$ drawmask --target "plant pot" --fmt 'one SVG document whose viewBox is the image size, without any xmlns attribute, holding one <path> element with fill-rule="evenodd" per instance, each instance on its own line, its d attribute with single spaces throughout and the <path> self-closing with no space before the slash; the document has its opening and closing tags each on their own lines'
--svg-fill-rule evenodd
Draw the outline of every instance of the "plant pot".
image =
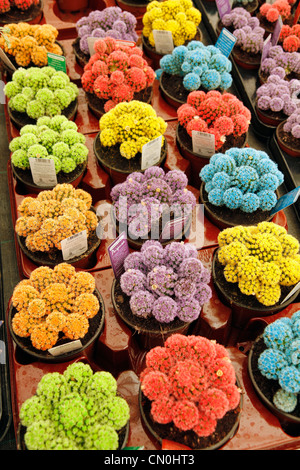
<svg viewBox="0 0 300 470">
<path fill-rule="evenodd" d="M 90 58 L 90 54 L 86 54 L 80 50 L 80 37 L 76 38 L 72 44 L 73 51 L 77 62 L 83 69 L 86 64 L 87 64 Z"/>
<path fill-rule="evenodd" d="M 109 100 L 103 99 L 99 99 L 95 94 L 91 93 L 86 93 L 87 103 L 90 110 L 99 120 L 104 113 L 105 115 L 104 105 Z M 134 93 L 133 100 L 135 100 L 150 104 L 152 100 L 153 94 L 153 87 L 151 86 L 139 92 Z"/>
<path fill-rule="evenodd" d="M 143 16 L 146 11 L 149 1 L 147 0 L 136 0 L 138 1 L 132 0 L 116 0 L 116 4 L 124 11 L 127 11 L 137 17 Z"/>
<path fill-rule="evenodd" d="M 259 4 L 258 0 L 254 0 L 244 5 L 243 4 L 243 8 L 247 11 L 252 15 L 255 13 L 259 6 Z M 233 9 L 240 6 L 240 2 L 233 2 L 232 9 Z"/>
<path fill-rule="evenodd" d="M 224 267 L 217 259 L 217 255 L 219 248 L 217 248 L 214 253 L 212 263 L 212 277 L 216 291 L 221 302 L 230 307 L 232 311 L 232 325 L 238 328 L 244 328 L 252 318 L 270 316 L 283 310 L 297 298 L 298 292 L 291 296 L 288 300 L 281 304 L 282 301 L 294 286 L 288 288 L 281 286 L 282 296 L 276 304 L 267 307 L 258 302 L 254 296 L 248 296 L 240 292 L 237 283 L 230 283 L 226 281 L 223 273 Z"/>
<path fill-rule="evenodd" d="M 79 12 L 83 11 L 87 9 L 89 5 L 89 0 L 56 0 L 58 7 L 62 12 L 67 13 L 72 13 Z"/>
<path fill-rule="evenodd" d="M 300 418 L 299 416 L 300 408 L 298 404 L 293 414 L 284 412 L 278 409 L 272 402 L 272 398 L 276 390 L 280 388 L 277 380 L 272 380 L 268 379 L 261 374 L 257 366 L 258 357 L 266 347 L 265 346 L 262 335 L 259 335 L 253 343 L 249 352 L 248 359 L 248 372 L 251 382 L 256 393 L 261 401 L 272 414 L 277 417 L 284 432 L 291 436 L 295 437 L 300 435 Z"/>
<path fill-rule="evenodd" d="M 15 23 L 26 22 L 32 24 L 36 24 L 40 23 L 40 22 L 43 17 L 43 0 L 40 0 L 39 5 L 33 5 L 28 9 L 23 11 L 13 5 L 8 12 L 0 14 L 0 26 L 6 25 L 11 23 Z"/>
<path fill-rule="evenodd" d="M 28 124 L 36 124 L 37 120 L 35 119 L 30 118 L 26 113 L 17 112 L 10 109 L 9 104 L 7 107 L 8 110 L 8 114 L 10 119 L 14 125 L 18 130 L 22 128 L 24 126 Z M 62 110 L 61 114 L 65 116 L 70 120 L 74 120 L 75 117 L 77 112 L 78 106 L 78 99 L 76 98 L 68 107 Z"/>
<path fill-rule="evenodd" d="M 276 131 L 276 137 L 279 147 L 285 152 L 289 155 L 293 157 L 300 157 L 300 144 L 299 139 L 294 138 L 291 134 L 286 132 L 283 130 L 284 122 L 282 122 L 277 126 Z"/>
<path fill-rule="evenodd" d="M 232 55 L 236 64 L 243 68 L 247 70 L 255 70 L 259 69 L 261 61 L 261 53 L 255 54 L 248 54 L 243 51 L 240 47 L 235 46 L 232 51 Z"/>
<path fill-rule="evenodd" d="M 256 225 L 263 221 L 271 221 L 273 217 L 270 215 L 270 211 L 263 211 L 259 209 L 254 212 L 250 214 L 244 212 L 238 209 L 234 210 L 229 209 L 225 207 L 219 207 L 212 204 L 208 201 L 208 195 L 204 188 L 204 184 L 202 181 L 200 188 L 200 193 L 199 198 L 201 203 L 204 207 L 205 216 L 216 226 L 221 230 L 239 225 L 249 226 L 252 225 Z"/>
<path fill-rule="evenodd" d="M 65 262 L 62 255 L 62 251 L 55 248 L 48 252 L 33 252 L 29 250 L 26 246 L 25 241 L 27 239 L 16 234 L 17 241 L 20 248 L 26 257 L 30 259 L 35 265 L 40 266 L 46 266 L 53 267 L 61 263 Z M 88 237 L 88 248 L 86 252 L 79 256 L 73 258 L 67 261 L 67 262 L 73 266 L 78 269 L 88 269 L 96 264 L 96 252 L 100 245 L 101 240 L 97 235 L 96 230 L 93 234 Z"/>
<path fill-rule="evenodd" d="M 255 105 L 255 109 L 258 119 L 263 123 L 269 126 L 276 127 L 282 122 L 287 119 L 287 116 L 282 112 L 263 111 L 257 107 L 257 102 Z"/>
<path fill-rule="evenodd" d="M 132 314 L 129 303 L 130 299 L 126 294 L 124 294 L 121 288 L 119 280 L 114 279 L 111 291 L 111 297 L 114 309 L 119 317 L 129 328 L 135 332 L 135 336 L 141 348 L 148 350 L 157 346 L 162 346 L 168 337 L 173 334 L 181 334 L 186 335 L 192 324 L 183 322 L 177 318 L 168 324 L 162 324 L 152 317 L 148 319 L 140 318 L 137 316 Z"/>
<path fill-rule="evenodd" d="M 40 191 L 52 189 L 55 186 L 49 187 L 39 186 L 34 183 L 32 178 L 31 169 L 23 170 L 16 167 L 12 164 L 11 167 L 15 178 L 25 189 L 27 193 L 32 193 L 36 194 L 40 192 Z M 77 166 L 73 171 L 69 173 L 65 173 L 61 170 L 57 175 L 57 184 L 64 184 L 62 183 L 72 184 L 76 188 L 80 183 L 84 176 L 87 166 L 87 160 L 86 162 Z"/>
<path fill-rule="evenodd" d="M 160 66 L 160 60 L 163 56 L 163 54 L 160 54 L 156 52 L 155 47 L 151 46 L 147 38 L 142 35 L 141 40 L 142 38 L 142 48 L 144 53 L 151 61 L 153 69 L 158 69 Z M 193 40 L 201 41 L 202 39 L 202 34 L 198 26 L 197 31 L 197 32 Z M 183 45 L 187 45 L 190 41 L 186 41 Z"/>
<path fill-rule="evenodd" d="M 158 424 L 153 421 L 151 415 L 151 401 L 145 397 L 140 388 L 139 395 L 139 406 L 142 419 L 148 430 L 155 439 L 161 444 L 163 439 L 168 439 L 174 442 L 185 445 L 194 450 L 217 450 L 224 446 L 236 433 L 238 429 L 243 405 L 243 396 L 241 393 L 240 403 L 237 408 L 226 413 L 226 414 L 223 418 L 219 420 L 215 431 L 211 436 L 205 437 L 199 437 L 192 431 L 180 432 L 172 423 L 168 424 Z M 239 387 L 239 382 L 237 379 L 237 384 Z"/>
<path fill-rule="evenodd" d="M 14 72 L 14 70 L 7 65 L 3 60 L 2 62 L 1 62 L 4 68 L 8 75 L 8 79 L 10 79 L 12 76 Z M 16 63 L 14 55 L 6 54 L 11 63 L 14 65 L 15 69 L 17 69 L 21 67 Z M 27 69 L 31 68 L 32 67 L 39 67 L 32 63 L 31 61 L 30 64 L 26 66 L 22 66 L 22 68 Z M 59 45 L 62 51 L 62 54 L 64 57 L 65 53 L 64 49 L 60 42 L 56 41 L 55 40 L 55 44 Z M 38 68 L 41 68 L 45 66 L 42 66 Z"/>
<path fill-rule="evenodd" d="M 81 355 L 84 351 L 93 346 L 95 342 L 103 331 L 105 319 L 105 307 L 103 299 L 99 291 L 96 289 L 93 294 L 97 296 L 100 306 L 99 311 L 93 318 L 89 319 L 89 329 L 86 335 L 81 340 L 81 347 L 73 350 L 67 351 L 58 355 L 52 355 L 48 350 L 44 351 L 34 348 L 31 342 L 30 337 L 28 338 L 21 337 L 15 334 L 12 327 L 12 320 L 17 311 L 11 304 L 8 313 L 8 325 L 11 337 L 22 352 L 32 357 L 36 361 L 51 363 L 59 363 L 69 361 Z M 61 345 L 72 344 L 72 340 L 66 339 L 62 333 L 55 347 Z"/>
<path fill-rule="evenodd" d="M 100 165 L 111 178 L 113 185 L 124 182 L 129 174 L 136 171 L 141 171 L 141 153 L 138 153 L 135 158 L 129 159 L 129 160 L 121 156 L 119 150 L 119 144 L 111 147 L 102 147 L 100 140 L 100 131 L 94 141 L 94 152 Z M 156 166 L 162 166 L 167 154 L 167 143 L 165 138 L 164 144 L 161 150 L 161 157 Z"/>
<path fill-rule="evenodd" d="M 209 163 L 210 157 L 201 156 L 193 152 L 192 139 L 188 134 L 183 126 L 178 123 L 176 130 L 176 143 L 180 152 L 182 156 L 190 162 L 192 169 L 192 184 L 197 187 L 199 187 L 201 183 L 201 180 L 199 176 L 200 171 L 205 165 Z M 230 148 L 235 147 L 242 148 L 246 145 L 247 139 L 247 133 L 238 137 L 228 136 L 225 143 L 218 152 L 223 153 Z"/>
</svg>

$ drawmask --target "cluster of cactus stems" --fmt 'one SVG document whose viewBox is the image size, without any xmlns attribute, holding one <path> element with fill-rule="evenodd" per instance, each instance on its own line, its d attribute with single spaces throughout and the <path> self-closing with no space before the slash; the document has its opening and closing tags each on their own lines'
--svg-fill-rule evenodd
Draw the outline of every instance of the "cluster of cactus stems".
<svg viewBox="0 0 300 470">
<path fill-rule="evenodd" d="M 262 336 L 266 348 L 260 355 L 258 359 L 258 368 L 262 375 L 268 379 L 277 382 L 278 388 L 273 396 L 273 404 L 280 410 L 286 413 L 293 413 L 298 405 L 298 401 L 300 390 L 300 372 L 299 368 L 300 358 L 300 311 L 296 311 L 291 317 L 285 317 L 277 320 L 269 324 L 264 330 Z"/>
<path fill-rule="evenodd" d="M 187 98 L 187 102 L 179 107 L 177 111 L 178 120 L 179 124 L 183 126 L 191 138 L 193 130 L 209 133 L 215 135 L 215 150 L 219 152 L 229 135 L 238 136 L 245 134 L 248 130 L 251 118 L 251 113 L 238 98 L 230 93 L 221 93 L 215 89 L 207 92 L 197 90 L 190 93 Z"/>
<path fill-rule="evenodd" d="M 155 79 L 155 73 L 142 56 L 142 50 L 137 47 L 130 47 L 121 43 L 111 37 L 107 37 L 102 39 L 98 39 L 94 44 L 95 53 L 84 68 L 84 72 L 81 78 L 83 89 L 87 92 L 95 94 L 98 98 L 106 101 L 104 108 L 106 112 L 113 108 L 117 104 L 124 101 L 128 102 L 134 98 L 134 94 L 146 89 L 152 86 Z"/>
<path fill-rule="evenodd" d="M 61 112 L 77 99 L 79 92 L 77 85 L 71 82 L 69 76 L 62 71 L 56 71 L 52 66 L 24 68 L 19 68 L 13 73 L 11 81 L 7 82 L 4 88 L 4 94 L 9 99 L 8 104 L 11 110 L 25 114 L 32 119 L 36 120 L 41 117 L 47 116 L 52 117 L 63 114 Z"/>
<path fill-rule="evenodd" d="M 172 213 L 175 217 L 186 217 L 190 216 L 196 204 L 196 199 L 193 193 L 187 188 L 188 180 L 184 172 L 180 170 L 171 170 L 166 173 L 161 167 L 155 166 L 146 169 L 144 173 L 136 172 L 132 173 L 127 177 L 125 182 L 115 185 L 111 192 L 111 197 L 113 202 L 116 218 L 119 222 L 120 226 L 127 226 L 129 235 L 132 239 L 141 238 L 147 238 L 151 232 L 151 238 L 158 238 L 159 234 L 154 235 L 155 231 L 159 232 L 159 227 L 161 221 Z"/>
<path fill-rule="evenodd" d="M 120 281 L 121 289 L 130 299 L 130 307 L 133 314 L 141 318 L 152 317 L 160 323 L 165 324 L 172 322 L 176 317 L 184 322 L 189 323 L 199 318 L 203 304 L 208 302 L 211 296 L 211 289 L 209 285 L 210 275 L 208 271 L 197 257 L 197 251 L 192 245 L 173 241 L 164 248 L 157 240 L 149 240 L 144 243 L 139 253 L 129 254 L 124 263 L 125 271 L 121 276 Z"/>
<path fill-rule="evenodd" d="M 14 289 L 12 297 L 12 305 L 17 310 L 12 320 L 12 327 L 15 334 L 23 338 L 30 338 L 33 347 L 39 350 L 45 351 L 55 346 L 63 336 L 71 340 L 82 339 L 87 334 L 89 327 L 89 319 L 93 318 L 99 311 L 99 301 L 95 294 L 95 281 L 92 275 L 86 272 L 77 272 L 73 266 L 67 263 L 61 263 L 52 268 L 45 266 L 40 266 L 32 272 L 29 279 L 21 281 Z"/>
<path fill-rule="evenodd" d="M 265 211 L 269 211 L 276 205 L 277 201 L 276 190 L 283 183 L 284 177 L 283 173 L 279 170 L 277 164 L 271 160 L 267 153 L 247 147 L 242 149 L 232 148 L 223 153 L 217 153 L 212 156 L 208 165 L 205 165 L 200 172 L 200 177 L 204 183 L 209 202 L 216 206 L 222 207 L 223 206 L 232 210 L 238 209 L 247 213 L 252 213 L 259 209 Z"/>
<path fill-rule="evenodd" d="M 187 41 L 191 41 L 196 36 L 197 30 L 202 18 L 200 11 L 194 7 L 192 0 L 167 0 L 163 2 L 155 1 L 151 1 L 147 6 L 146 12 L 143 16 L 143 36 L 148 39 L 151 46 L 155 48 L 155 42 L 153 32 L 153 30 L 161 30 L 170 31 L 172 34 L 173 42 L 176 47 L 182 45 Z"/>
<path fill-rule="evenodd" d="M 291 13 L 291 3 L 293 3 L 286 0 L 275 0 L 275 2 L 271 4 L 269 3 L 265 3 L 260 7 L 259 11 L 263 18 L 264 17 L 268 22 L 273 23 L 275 23 L 278 19 L 280 15 L 283 21 L 283 22 L 288 19 Z"/>
<path fill-rule="evenodd" d="M 29 157 L 50 159 L 54 160 L 56 173 L 62 172 L 69 173 L 75 170 L 77 166 L 86 162 L 88 154 L 88 149 L 85 144 L 86 140 L 85 136 L 77 131 L 78 127 L 75 122 L 69 120 L 63 115 L 59 115 L 52 118 L 45 116 L 38 119 L 36 125 L 29 124 L 24 126 L 20 129 L 20 136 L 16 137 L 10 142 L 9 147 L 11 153 L 11 161 L 14 167 L 24 170 L 30 170 Z"/>
<path fill-rule="evenodd" d="M 7 24 L 5 28 L 7 32 L 5 36 L 0 38 L 0 46 L 4 51 L 7 54 L 14 57 L 16 64 L 21 67 L 26 67 L 31 64 L 37 67 L 47 66 L 48 62 L 47 52 L 49 52 L 61 55 L 63 54 L 61 47 L 55 42 L 58 35 L 58 30 L 53 26 L 49 24 L 41 25 L 33 25 L 23 22 L 15 24 Z"/>
<path fill-rule="evenodd" d="M 119 446 L 119 431 L 127 425 L 130 417 L 130 409 L 126 400 L 117 394 L 117 382 L 111 373 L 104 371 L 94 372 L 88 363 L 76 362 L 69 365 L 63 373 L 55 372 L 48 372 L 42 377 L 37 386 L 36 394 L 24 401 L 20 410 L 20 422 L 26 429 L 24 437 L 27 450 L 117 450 Z"/>
<path fill-rule="evenodd" d="M 292 26 L 286 25 L 282 26 L 279 38 L 279 43 L 281 43 L 284 50 L 291 53 L 299 51 L 300 47 L 300 25 L 298 24 Z"/>
<path fill-rule="evenodd" d="M 29 196 L 24 198 L 18 208 L 19 216 L 15 225 L 15 230 L 18 235 L 25 238 L 26 248 L 32 252 L 44 252 L 49 253 L 54 250 L 61 250 L 61 241 L 86 229 L 88 237 L 94 234 L 98 223 L 98 219 L 95 213 L 90 209 L 92 201 L 90 194 L 81 189 L 76 189 L 70 184 L 63 183 L 57 185 L 51 190 L 41 191 L 36 198 Z"/>
<path fill-rule="evenodd" d="M 299 244 L 298 240 L 287 232 L 285 228 L 271 222 L 262 222 L 254 226 L 238 226 L 223 230 L 218 236 L 219 249 L 218 254 L 218 260 L 224 267 L 223 273 L 227 282 L 237 284 L 241 293 L 256 298 L 259 303 L 265 306 L 272 306 L 279 302 L 282 294 L 282 287 L 290 288 L 300 282 L 300 267 Z"/>
<path fill-rule="evenodd" d="M 163 347 L 159 346 L 152 349 L 146 354 L 146 366 L 140 376 L 142 393 L 151 401 L 151 417 L 153 421 L 162 424 L 172 424 L 181 431 L 193 431 L 198 437 L 207 437 L 214 433 L 219 420 L 223 418 L 229 410 L 235 409 L 239 406 L 241 390 L 237 387 L 235 371 L 225 347 L 213 341 L 201 336 L 186 336 L 179 334 L 173 334 L 165 342 Z"/>
<path fill-rule="evenodd" d="M 157 115 L 153 107 L 149 104 L 135 100 L 132 101 L 119 103 L 102 116 L 99 121 L 100 131 L 100 138 L 101 144 L 105 147 L 120 145 L 120 152 L 121 156 L 127 159 L 134 158 L 142 149 L 143 145 L 162 135 L 162 147 L 164 144 L 164 134 L 167 128 L 167 124 L 164 119 Z"/>
<path fill-rule="evenodd" d="M 25 11 L 32 7 L 33 6 L 39 5 L 40 1 L 41 0 L 1 0 L 0 3 L 0 14 L 2 14 L 6 13 L 10 11 L 12 7 L 14 7 L 21 11 Z"/>
</svg>

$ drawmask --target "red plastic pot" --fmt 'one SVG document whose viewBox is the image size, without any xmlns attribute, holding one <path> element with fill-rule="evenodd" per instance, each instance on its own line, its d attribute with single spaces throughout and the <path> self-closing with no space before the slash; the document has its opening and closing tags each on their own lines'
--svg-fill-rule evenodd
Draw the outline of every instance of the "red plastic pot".
<svg viewBox="0 0 300 470">
<path fill-rule="evenodd" d="M 284 143 L 279 134 L 284 124 L 284 122 L 283 122 L 279 124 L 276 129 L 276 137 L 279 147 L 285 152 L 289 155 L 293 157 L 300 157 L 300 146 L 299 144 L 297 148 L 293 147 L 292 147 Z"/>
</svg>

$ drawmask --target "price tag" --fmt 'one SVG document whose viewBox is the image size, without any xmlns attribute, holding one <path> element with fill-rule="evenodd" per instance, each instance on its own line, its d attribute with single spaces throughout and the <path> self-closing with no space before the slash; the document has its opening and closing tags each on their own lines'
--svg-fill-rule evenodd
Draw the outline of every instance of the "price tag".
<svg viewBox="0 0 300 470">
<path fill-rule="evenodd" d="M 136 43 L 132 41 L 124 40 L 117 39 L 117 41 L 116 39 L 117 45 L 122 46 L 126 46 L 132 48 L 136 47 Z"/>
<path fill-rule="evenodd" d="M 271 38 L 272 40 L 272 36 L 270 33 L 269 35 L 264 41 L 261 58 L 261 63 L 268 57 L 269 51 L 272 45 Z"/>
<path fill-rule="evenodd" d="M 300 282 L 298 283 L 297 283 L 287 296 L 282 300 L 281 304 L 283 304 L 285 302 L 300 289 Z"/>
<path fill-rule="evenodd" d="M 15 71 L 16 69 L 15 67 L 7 56 L 5 52 L 0 48 L 0 57 L 4 64 L 12 70 Z"/>
<path fill-rule="evenodd" d="M 160 135 L 160 136 L 147 143 L 143 145 L 142 150 L 141 169 L 144 170 L 154 165 L 159 162 L 161 154 L 162 139 L 162 135 Z"/>
<path fill-rule="evenodd" d="M 115 278 L 118 279 L 124 271 L 124 262 L 126 258 L 129 254 L 129 247 L 126 233 L 122 232 L 119 236 L 108 248 L 108 252 L 111 262 L 112 268 L 114 272 Z"/>
<path fill-rule="evenodd" d="M 221 19 L 222 19 L 224 15 L 230 13 L 231 11 L 231 5 L 230 0 L 216 0 L 216 4 L 220 18 Z"/>
<path fill-rule="evenodd" d="M 100 38 L 96 37 L 88 37 L 87 39 L 89 51 L 90 56 L 94 55 L 95 54 L 94 43 Z"/>
<path fill-rule="evenodd" d="M 219 48 L 223 54 L 228 58 L 235 44 L 236 40 L 235 36 L 231 33 L 225 28 L 224 27 L 221 31 L 221 32 L 215 45 L 215 47 Z"/>
<path fill-rule="evenodd" d="M 279 198 L 274 208 L 270 211 L 270 216 L 276 215 L 275 214 L 281 210 L 282 210 L 296 202 L 300 194 L 300 186 Z"/>
<path fill-rule="evenodd" d="M 153 30 L 153 34 L 154 38 L 156 52 L 160 54 L 171 54 L 174 48 L 174 45 L 172 33 L 171 31 L 161 30 Z"/>
<path fill-rule="evenodd" d="M 58 356 L 81 348 L 82 346 L 82 344 L 80 340 L 76 340 L 48 349 L 48 352 L 53 356 Z"/>
<path fill-rule="evenodd" d="M 212 156 L 215 152 L 215 136 L 212 134 L 207 133 L 193 130 L 192 133 L 192 140 L 193 152 L 199 155 L 203 156 L 208 157 Z"/>
<path fill-rule="evenodd" d="M 65 74 L 66 72 L 66 61 L 65 57 L 57 54 L 47 52 L 48 62 L 48 66 L 54 67 L 53 68 L 57 71 L 63 71 Z"/>
<path fill-rule="evenodd" d="M 66 261 L 81 255 L 86 252 L 88 247 L 87 236 L 87 230 L 82 231 L 77 233 L 61 241 L 61 245 L 63 258 Z"/>
<path fill-rule="evenodd" d="M 32 177 L 34 182 L 37 186 L 48 187 L 54 187 L 57 183 L 57 179 L 54 160 L 51 159 L 37 158 L 30 157 L 29 160 Z"/>
<path fill-rule="evenodd" d="M 272 46 L 274 46 L 277 44 L 280 34 L 283 24 L 282 18 L 280 15 L 275 25 L 274 30 L 272 36 Z"/>
</svg>

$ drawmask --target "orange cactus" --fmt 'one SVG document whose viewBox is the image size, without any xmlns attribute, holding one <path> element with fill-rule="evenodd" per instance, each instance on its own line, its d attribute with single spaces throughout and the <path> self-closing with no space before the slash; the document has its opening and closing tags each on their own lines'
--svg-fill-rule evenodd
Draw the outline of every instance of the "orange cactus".
<svg viewBox="0 0 300 470">
<path fill-rule="evenodd" d="M 54 195 L 52 190 L 45 190 L 43 191 L 42 191 L 38 194 L 36 199 L 41 202 L 44 201 L 50 200 L 51 199 L 55 199 Z"/>
<path fill-rule="evenodd" d="M 28 308 L 28 306 L 31 300 L 38 298 L 40 298 L 40 295 L 38 291 L 34 287 L 29 285 L 25 286 L 24 285 L 22 286 L 16 286 L 16 287 L 13 292 L 12 299 L 12 303 L 14 307 L 18 310 L 24 309 Z"/>
<path fill-rule="evenodd" d="M 77 272 L 70 281 L 69 286 L 73 297 L 76 297 L 84 293 L 93 293 L 95 289 L 95 279 L 90 273 L 81 271 L 82 272 Z"/>
<path fill-rule="evenodd" d="M 53 310 L 49 315 L 48 314 L 45 320 L 46 324 L 54 331 L 58 333 L 63 330 L 66 324 L 67 318 L 67 316 L 63 313 L 57 310 Z"/>
<path fill-rule="evenodd" d="M 41 292 L 49 287 L 53 281 L 53 271 L 50 267 L 44 266 L 40 266 L 33 271 L 30 276 L 30 281 L 34 288 L 37 290 L 41 293 Z"/>
<path fill-rule="evenodd" d="M 64 199 L 72 197 L 75 195 L 75 188 L 72 186 L 74 185 L 63 183 L 65 184 L 60 184 L 55 186 L 52 191 L 53 200 L 54 199 L 58 200 L 56 201 L 61 201 Z"/>
<path fill-rule="evenodd" d="M 35 215 L 36 210 L 39 205 L 39 201 L 37 199 L 28 196 L 23 199 L 21 203 L 18 207 L 18 211 L 21 215 L 26 216 Z"/>
<path fill-rule="evenodd" d="M 89 327 L 89 322 L 87 318 L 87 317 L 82 314 L 78 313 L 70 313 L 66 318 L 66 324 L 64 328 L 63 327 L 63 332 L 68 339 L 74 340 L 79 339 L 84 337 L 88 331 Z"/>
<path fill-rule="evenodd" d="M 33 347 L 40 350 L 44 351 L 49 349 L 53 347 L 57 342 L 59 337 L 58 332 L 54 330 L 45 322 L 41 323 L 32 329 L 30 337 Z"/>
<path fill-rule="evenodd" d="M 27 310 L 22 310 L 17 312 L 14 316 L 12 320 L 12 328 L 15 334 L 21 337 L 29 337 L 31 333 L 32 325 L 31 321 L 30 320 L 30 316 Z"/>
<path fill-rule="evenodd" d="M 79 313 L 84 315 L 88 318 L 93 318 L 98 312 L 100 307 L 99 302 L 97 298 L 94 294 L 89 293 L 85 293 L 80 295 L 75 299 L 74 304 L 74 310 L 75 310 Z"/>
<path fill-rule="evenodd" d="M 52 283 L 46 290 L 41 293 L 42 297 L 45 301 L 46 305 L 46 313 L 49 313 L 54 310 L 58 310 L 62 312 L 68 312 L 71 308 L 71 299 L 70 292 L 66 285 L 62 283 Z"/>
<path fill-rule="evenodd" d="M 62 48 L 56 43 L 52 43 L 54 44 L 49 44 L 47 47 L 47 51 L 58 55 L 63 55 L 63 53 Z"/>
<path fill-rule="evenodd" d="M 77 188 L 74 195 L 75 197 L 84 201 L 86 205 L 86 209 L 89 210 L 92 204 L 92 197 L 90 194 L 83 190 L 79 188 Z"/>
<path fill-rule="evenodd" d="M 37 298 L 38 299 L 34 299 L 29 303 L 27 311 L 29 315 L 33 318 L 35 318 L 39 319 L 45 316 L 46 314 L 46 304 L 45 300 Z"/>
<path fill-rule="evenodd" d="M 63 283 L 68 284 L 76 272 L 75 268 L 71 264 L 65 263 L 59 263 L 61 264 L 56 265 L 53 270 L 53 281 L 57 283 Z"/>
<path fill-rule="evenodd" d="M 48 62 L 47 49 L 45 46 L 35 46 L 32 51 L 31 54 L 31 60 L 35 66 L 42 67 L 42 66 L 46 66 Z"/>
<path fill-rule="evenodd" d="M 22 50 L 24 51 L 20 51 L 15 54 L 15 60 L 18 65 L 22 67 L 28 67 L 31 62 L 31 55 L 30 51 L 26 51 Z"/>
<path fill-rule="evenodd" d="M 98 223 L 98 219 L 96 214 L 95 213 L 91 211 L 87 211 L 86 214 L 86 226 L 89 232 L 91 233 L 95 231 L 97 227 Z"/>
</svg>

